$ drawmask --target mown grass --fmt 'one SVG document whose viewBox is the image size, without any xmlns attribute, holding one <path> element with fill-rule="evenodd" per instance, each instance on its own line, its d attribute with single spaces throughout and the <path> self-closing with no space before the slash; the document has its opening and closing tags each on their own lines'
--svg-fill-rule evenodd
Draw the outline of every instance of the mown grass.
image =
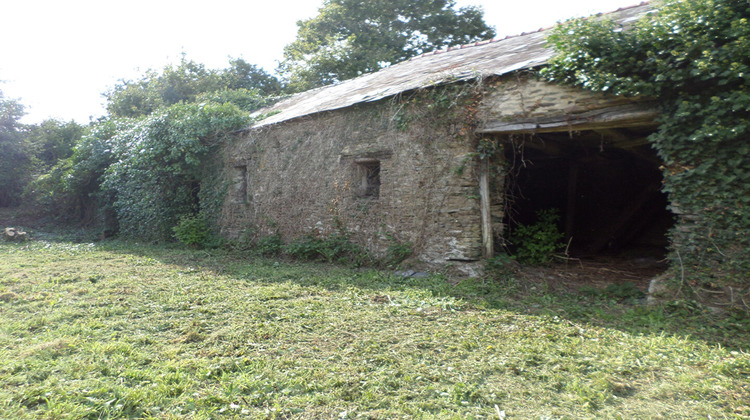
<svg viewBox="0 0 750 420">
<path fill-rule="evenodd" d="M 454 286 L 440 276 L 421 279 L 399 277 L 382 272 L 250 258 L 222 251 L 198 251 L 115 243 L 88 244 L 36 241 L 24 244 L 0 244 L 0 418 L 454 418 L 498 418 L 500 410 L 509 418 L 738 418 L 750 415 L 750 365 L 748 323 L 742 316 L 719 319 L 683 304 L 652 308 L 595 297 L 546 293 L 544 284 L 522 285 L 509 281 L 466 280 Z"/>
</svg>

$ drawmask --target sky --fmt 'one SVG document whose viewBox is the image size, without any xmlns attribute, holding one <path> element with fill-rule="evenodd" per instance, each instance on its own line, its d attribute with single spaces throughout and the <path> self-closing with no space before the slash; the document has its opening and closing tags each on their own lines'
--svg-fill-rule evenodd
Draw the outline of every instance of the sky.
<svg viewBox="0 0 750 420">
<path fill-rule="evenodd" d="M 296 38 L 297 21 L 314 17 L 324 0 L 213 0 L 209 1 L 179 0 L 0 0 L 0 89 L 5 97 L 19 100 L 26 108 L 27 115 L 21 121 L 30 124 L 50 118 L 84 124 L 105 114 L 103 93 L 111 89 L 118 81 L 137 79 L 149 69 L 161 70 L 167 64 L 179 62 L 181 55 L 213 69 L 227 68 L 230 58 L 240 58 L 273 73 L 282 57 L 283 47 Z M 455 0 L 458 6 L 481 6 L 485 12 L 485 22 L 495 27 L 499 37 L 537 30 L 570 18 L 611 11 L 640 3 L 634 0 Z"/>
</svg>

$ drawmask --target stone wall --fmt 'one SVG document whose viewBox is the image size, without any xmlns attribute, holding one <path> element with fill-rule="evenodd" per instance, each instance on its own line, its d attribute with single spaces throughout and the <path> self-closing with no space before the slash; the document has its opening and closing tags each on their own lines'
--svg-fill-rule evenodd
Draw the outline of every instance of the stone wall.
<svg viewBox="0 0 750 420">
<path fill-rule="evenodd" d="M 522 118 L 566 115 L 632 103 L 636 100 L 599 94 L 548 84 L 527 75 L 513 74 L 504 77 L 486 80 L 477 85 L 461 84 L 425 89 L 389 99 L 309 116 L 246 131 L 223 151 L 230 183 L 222 220 L 224 235 L 236 238 L 244 235 L 254 239 L 279 232 L 286 243 L 306 234 L 328 235 L 341 228 L 352 234 L 352 239 L 377 255 L 383 255 L 394 241 L 411 243 L 418 259 L 433 264 L 444 264 L 449 261 L 476 261 L 483 255 L 478 177 L 477 130 L 489 121 L 507 121 Z M 496 243 L 502 244 L 503 236 L 505 164 L 501 150 L 490 158 L 491 214 Z M 368 176 L 374 177 L 376 171 L 378 186 L 368 185 Z"/>
<path fill-rule="evenodd" d="M 222 222 L 225 236 L 234 237 L 248 234 L 255 238 L 279 232 L 286 242 L 309 233 L 325 235 L 342 228 L 352 234 L 352 239 L 376 254 L 383 255 L 392 241 L 411 242 L 419 259 L 429 263 L 475 260 L 481 257 L 481 230 L 474 146 L 471 135 L 414 107 L 413 103 L 396 98 L 337 111 L 319 114 L 245 132 L 224 151 L 230 182 Z M 379 164 L 379 184 L 377 196 L 367 192 L 367 172 L 371 174 Z"/>
<path fill-rule="evenodd" d="M 636 98 L 629 98 L 586 91 L 572 87 L 555 85 L 538 79 L 532 75 L 512 74 L 488 81 L 485 86 L 485 94 L 479 110 L 480 127 L 491 121 L 512 121 L 518 119 L 578 114 L 594 110 L 638 103 L 643 101 Z"/>
</svg>

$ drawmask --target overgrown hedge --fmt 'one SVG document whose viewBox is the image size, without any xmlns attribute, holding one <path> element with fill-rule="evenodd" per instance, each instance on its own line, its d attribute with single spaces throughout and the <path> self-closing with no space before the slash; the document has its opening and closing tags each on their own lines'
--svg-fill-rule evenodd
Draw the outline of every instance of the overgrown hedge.
<svg viewBox="0 0 750 420">
<path fill-rule="evenodd" d="M 202 210 L 215 210 L 218 205 L 210 201 L 222 201 L 224 187 L 204 188 L 203 183 L 214 181 L 218 176 L 218 168 L 211 168 L 209 156 L 224 139 L 227 132 L 247 126 L 250 121 L 249 115 L 232 104 L 200 103 L 175 105 L 152 114 L 142 120 L 131 129 L 118 134 L 121 140 L 115 142 L 121 149 L 116 152 L 121 157 L 107 168 L 102 186 L 105 191 L 111 191 L 115 198 L 113 204 L 119 224 L 120 233 L 126 237 L 150 240 L 157 240 L 171 237 L 173 228 L 182 216 L 195 214 Z"/>
<path fill-rule="evenodd" d="M 145 117 L 108 119 L 91 125 L 74 149 L 73 155 L 59 162 L 47 173 L 41 176 L 29 186 L 27 195 L 50 213 L 71 221 L 101 227 L 104 233 L 120 233 L 123 237 L 148 241 L 172 240 L 174 228 L 182 217 L 200 213 L 214 226 L 226 191 L 222 168 L 214 151 L 233 131 L 250 125 L 250 114 L 239 106 L 253 107 L 249 102 L 263 103 L 251 95 L 241 92 L 225 102 L 204 101 L 199 103 L 177 104 L 160 109 Z M 246 104 L 235 105 L 233 100 L 244 96 L 248 96 Z"/>
<path fill-rule="evenodd" d="M 649 138 L 664 163 L 664 190 L 669 193 L 672 210 L 681 217 L 671 233 L 673 246 L 670 255 L 676 289 L 683 291 L 693 291 L 700 295 L 723 296 L 732 303 L 748 308 L 748 288 L 750 282 L 750 105 L 750 3 L 746 0 L 720 0 L 686 1 L 673 0 L 653 4 L 655 12 L 644 16 L 632 27 L 625 30 L 609 20 L 591 19 L 572 21 L 555 29 L 548 40 L 558 52 L 541 74 L 549 80 L 620 95 L 658 98 L 661 108 L 658 130 Z"/>
</svg>

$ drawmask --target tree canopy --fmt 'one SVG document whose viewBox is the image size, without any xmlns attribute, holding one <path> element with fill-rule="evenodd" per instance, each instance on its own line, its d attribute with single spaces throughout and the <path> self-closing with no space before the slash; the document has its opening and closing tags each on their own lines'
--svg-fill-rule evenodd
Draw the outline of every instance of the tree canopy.
<svg viewBox="0 0 750 420">
<path fill-rule="evenodd" d="M 21 192 L 30 172 L 31 158 L 30 148 L 25 136 L 25 127 L 19 121 L 24 114 L 24 107 L 18 101 L 5 98 L 0 90 L 0 207 L 12 206 L 19 202 Z"/>
<path fill-rule="evenodd" d="M 61 122 L 51 119 L 35 125 L 21 124 L 20 119 L 25 115 L 24 107 L 19 101 L 12 99 L 6 99 L 0 90 L 0 207 L 9 207 L 21 204 L 27 185 L 36 177 L 42 175 L 58 162 L 71 156 L 75 145 L 80 139 L 86 128 L 73 122 Z"/>
<path fill-rule="evenodd" d="M 207 69 L 204 65 L 188 59 L 183 55 L 178 65 L 167 65 L 160 71 L 148 70 L 141 79 L 120 82 L 104 95 L 107 100 L 107 110 L 112 117 L 139 117 L 151 114 L 161 107 L 167 107 L 175 104 L 195 102 L 200 94 L 208 94 L 224 90 L 233 90 L 244 89 L 247 93 L 254 92 L 256 96 L 278 94 L 281 89 L 280 81 L 256 66 L 248 63 L 242 59 L 231 59 L 229 67 L 221 70 Z"/>
<path fill-rule="evenodd" d="M 282 87 L 280 81 L 275 77 L 269 74 L 261 68 L 255 65 L 249 63 L 242 59 L 231 59 L 229 62 L 230 66 L 226 69 L 220 72 L 223 80 L 223 85 L 228 89 L 233 90 L 238 89 L 255 90 L 259 91 L 262 95 L 278 95 Z"/>
<path fill-rule="evenodd" d="M 162 71 L 149 70 L 138 80 L 121 82 L 107 93 L 109 115 L 85 126 L 51 120 L 27 128 L 23 137 L 29 147 L 25 156 L 38 167 L 36 178 L 25 186 L 27 199 L 58 219 L 97 226 L 108 234 L 116 233 L 145 240 L 167 240 L 171 238 L 172 228 L 180 218 L 198 213 L 208 221 L 213 222 L 225 190 L 221 170 L 213 161 L 212 154 L 231 132 L 246 126 L 251 122 L 250 113 L 272 102 L 280 89 L 279 80 L 239 58 L 230 60 L 229 67 L 221 70 L 212 70 L 183 56 L 179 64 L 165 66 Z M 13 101 L 2 103 L 18 114 L 22 109 Z M 18 196 L 26 183 L 19 181 Z"/>
<path fill-rule="evenodd" d="M 297 39 L 285 47 L 283 60 L 279 68 L 289 91 L 301 91 L 352 78 L 436 49 L 488 39 L 495 35 L 495 31 L 484 22 L 482 9 L 477 7 L 465 7 L 457 9 L 454 0 L 326 0 L 316 17 L 298 22 Z"/>
<path fill-rule="evenodd" d="M 72 155 L 74 147 L 85 131 L 85 127 L 78 124 L 74 121 L 64 122 L 53 119 L 49 119 L 31 127 L 28 132 L 28 140 L 32 148 L 35 159 L 41 167 L 47 169 L 54 165 L 59 160 L 64 159 Z"/>
</svg>

